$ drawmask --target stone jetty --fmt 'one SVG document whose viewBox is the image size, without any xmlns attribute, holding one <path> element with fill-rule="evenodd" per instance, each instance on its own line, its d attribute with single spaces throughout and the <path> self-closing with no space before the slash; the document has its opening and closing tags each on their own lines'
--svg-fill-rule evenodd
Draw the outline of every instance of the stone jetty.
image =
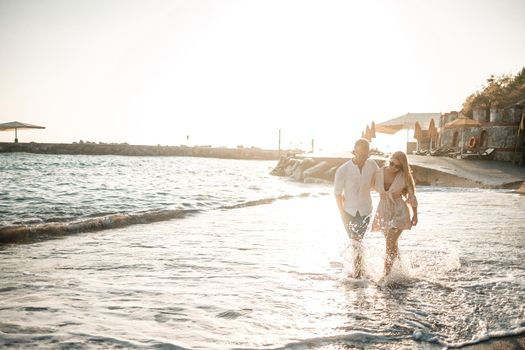
<svg viewBox="0 0 525 350">
<path fill-rule="evenodd" d="M 525 167 L 514 165 L 508 162 L 488 160 L 468 160 L 429 156 L 409 155 L 408 157 L 413 173 L 417 185 L 452 187 L 515 189 L 525 193 Z M 281 157 L 277 165 L 272 171 L 272 175 L 289 177 L 302 182 L 322 182 L 329 183 L 333 182 L 337 168 L 352 158 L 352 153 L 345 153 L 323 154 L 319 153 L 291 155 Z M 383 156 L 371 156 L 372 160 L 376 161 L 379 166 L 383 166 L 387 159 Z"/>
<path fill-rule="evenodd" d="M 235 148 L 198 146 L 191 147 L 185 146 L 162 146 L 140 145 L 95 143 L 91 142 L 83 142 L 67 144 L 63 143 L 32 143 L 0 143 L 0 153 L 11 152 L 19 152 L 49 154 L 70 154 L 93 155 L 111 155 L 134 156 L 181 156 L 202 157 L 232 159 L 275 160 L 279 160 L 279 151 L 275 150 L 267 150 L 253 147 L 249 148 L 239 147 Z"/>
<path fill-rule="evenodd" d="M 333 182 L 337 168 L 347 161 L 351 158 L 351 154 L 290 154 L 280 158 L 278 163 L 271 173 L 272 175 L 290 177 L 297 181 L 308 183 L 317 182 Z"/>
</svg>

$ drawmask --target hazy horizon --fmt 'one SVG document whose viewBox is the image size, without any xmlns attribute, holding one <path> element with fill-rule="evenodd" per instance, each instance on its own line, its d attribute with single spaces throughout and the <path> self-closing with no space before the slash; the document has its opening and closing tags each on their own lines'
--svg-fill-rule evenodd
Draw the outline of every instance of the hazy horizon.
<svg viewBox="0 0 525 350">
<path fill-rule="evenodd" d="M 525 23 L 521 17 L 525 10 L 525 2 L 518 0 L 486 1 L 328 1 L 96 1 L 86 2 L 61 0 L 27 1 L 0 1 L 0 122 L 19 121 L 46 126 L 45 130 L 19 130 L 19 142 L 74 142 L 83 141 L 138 144 L 235 146 L 277 148 L 278 129 L 282 130 L 283 148 L 298 147 L 308 149 L 313 137 L 317 149 L 348 149 L 370 121 L 380 122 L 407 113 L 433 113 L 459 110 L 466 97 L 481 88 L 490 75 L 515 74 L 525 65 Z M 394 137 L 381 136 L 373 142 L 381 148 L 407 137 L 402 132 Z M 12 142 L 14 134 L 0 131 L 0 142 Z"/>
</svg>

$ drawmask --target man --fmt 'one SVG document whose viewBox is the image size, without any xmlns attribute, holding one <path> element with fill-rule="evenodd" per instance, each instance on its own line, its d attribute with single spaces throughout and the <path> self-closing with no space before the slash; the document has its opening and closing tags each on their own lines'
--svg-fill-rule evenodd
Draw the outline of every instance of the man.
<svg viewBox="0 0 525 350">
<path fill-rule="evenodd" d="M 340 167 L 335 174 L 334 191 L 337 205 L 344 225 L 347 233 L 351 239 L 354 252 L 354 278 L 360 278 L 362 274 L 362 261 L 361 242 L 369 224 L 372 211 L 372 204 L 371 191 L 374 175 L 379 168 L 373 160 L 368 159 L 370 147 L 369 142 L 365 139 L 360 139 L 355 142 L 353 153 L 354 157 Z"/>
</svg>

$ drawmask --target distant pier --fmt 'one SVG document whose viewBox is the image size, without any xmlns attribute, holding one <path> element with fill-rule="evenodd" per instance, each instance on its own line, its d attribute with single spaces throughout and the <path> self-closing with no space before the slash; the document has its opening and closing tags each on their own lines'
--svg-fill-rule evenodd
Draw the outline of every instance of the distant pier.
<svg viewBox="0 0 525 350">
<path fill-rule="evenodd" d="M 20 152 L 46 154 L 66 154 L 89 155 L 111 155 L 134 156 L 176 156 L 201 157 L 231 159 L 264 160 L 279 160 L 279 150 L 268 150 L 257 148 L 248 148 L 240 147 L 234 148 L 218 147 L 196 146 L 192 147 L 184 146 L 164 146 L 117 144 L 113 144 L 85 142 L 68 144 L 62 143 L 32 143 L 0 143 L 0 153 L 13 152 Z"/>
</svg>

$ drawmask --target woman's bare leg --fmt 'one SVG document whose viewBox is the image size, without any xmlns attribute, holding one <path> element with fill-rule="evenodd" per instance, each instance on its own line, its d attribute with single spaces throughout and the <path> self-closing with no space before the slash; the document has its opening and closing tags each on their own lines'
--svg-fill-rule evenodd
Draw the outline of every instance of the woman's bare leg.
<svg viewBox="0 0 525 350">
<path fill-rule="evenodd" d="M 392 228 L 385 234 L 386 248 L 385 260 L 384 267 L 384 275 L 386 276 L 390 274 L 393 265 L 395 260 L 399 256 L 398 245 L 398 240 L 402 232 L 403 231 L 396 228 Z"/>
</svg>

